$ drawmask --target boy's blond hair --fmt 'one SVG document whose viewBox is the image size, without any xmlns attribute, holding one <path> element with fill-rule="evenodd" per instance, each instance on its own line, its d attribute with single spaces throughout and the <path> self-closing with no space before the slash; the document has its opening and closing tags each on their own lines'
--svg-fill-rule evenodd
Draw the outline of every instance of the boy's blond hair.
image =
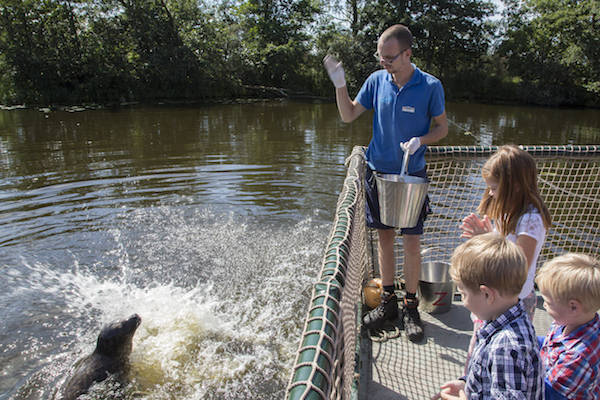
<svg viewBox="0 0 600 400">
<path fill-rule="evenodd" d="M 475 291 L 479 290 L 481 284 L 497 290 L 503 295 L 518 295 L 526 281 L 528 268 L 526 259 L 522 251 L 516 244 L 511 242 L 499 233 L 488 233 L 475 236 L 456 248 L 451 259 L 450 273 L 453 279 L 469 289 Z"/>
<path fill-rule="evenodd" d="M 546 262 L 540 269 L 537 274 L 536 281 L 540 290 L 548 292 L 552 299 L 564 304 L 568 303 L 569 300 L 576 300 L 581 303 L 585 311 L 590 312 L 600 310 L 600 261 L 588 255 L 576 253 L 567 253 Z"/>
</svg>

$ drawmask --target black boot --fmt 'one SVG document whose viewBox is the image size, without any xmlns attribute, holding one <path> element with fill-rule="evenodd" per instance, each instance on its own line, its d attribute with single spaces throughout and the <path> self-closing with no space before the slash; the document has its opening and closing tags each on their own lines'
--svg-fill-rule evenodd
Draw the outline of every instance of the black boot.
<svg viewBox="0 0 600 400">
<path fill-rule="evenodd" d="M 420 317 L 418 309 L 418 299 L 408 299 L 404 298 L 403 301 L 404 327 L 406 334 L 411 342 L 421 342 L 424 338 L 424 331 L 423 324 Z"/>
<path fill-rule="evenodd" d="M 398 301 L 397 297 L 394 293 L 386 292 L 384 291 L 381 295 L 381 304 L 378 306 L 363 317 L 363 325 L 370 330 L 381 330 L 386 320 L 387 321 L 394 321 L 398 316 Z"/>
</svg>

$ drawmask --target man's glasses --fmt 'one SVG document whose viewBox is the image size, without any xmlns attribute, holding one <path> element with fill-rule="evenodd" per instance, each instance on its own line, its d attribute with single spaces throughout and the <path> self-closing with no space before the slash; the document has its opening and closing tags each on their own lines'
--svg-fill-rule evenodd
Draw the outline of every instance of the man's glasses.
<svg viewBox="0 0 600 400">
<path fill-rule="evenodd" d="M 405 48 L 405 49 L 399 52 L 396 56 L 389 58 L 385 57 L 381 57 L 378 52 L 375 52 L 374 55 L 375 59 L 386 64 L 391 64 L 397 60 L 408 48 Z"/>
</svg>

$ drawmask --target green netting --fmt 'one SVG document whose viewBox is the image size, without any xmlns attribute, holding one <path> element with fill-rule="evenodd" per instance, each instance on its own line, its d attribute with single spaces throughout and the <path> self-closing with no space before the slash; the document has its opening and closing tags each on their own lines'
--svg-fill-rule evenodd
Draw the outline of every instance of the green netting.
<svg viewBox="0 0 600 400">
<path fill-rule="evenodd" d="M 354 382 L 357 341 L 357 317 L 359 313 L 358 301 L 362 284 L 366 277 L 366 267 L 368 263 L 366 252 L 366 228 L 364 224 L 364 204 L 363 181 L 365 161 L 363 149 L 356 147 L 347 161 L 348 173 L 338 200 L 336 215 L 325 252 L 319 281 L 315 284 L 302 338 L 287 395 L 287 399 L 329 399 L 348 398 Z"/>
</svg>

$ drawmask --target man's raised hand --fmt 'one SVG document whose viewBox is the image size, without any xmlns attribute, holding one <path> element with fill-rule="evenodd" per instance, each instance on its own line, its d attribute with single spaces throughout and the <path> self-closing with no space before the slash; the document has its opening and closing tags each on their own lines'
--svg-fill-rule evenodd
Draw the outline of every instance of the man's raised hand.
<svg viewBox="0 0 600 400">
<path fill-rule="evenodd" d="M 324 66 L 326 69 L 331 80 L 336 88 L 340 88 L 346 86 L 345 73 L 341 63 L 331 55 L 326 55 L 323 61 Z"/>
</svg>

